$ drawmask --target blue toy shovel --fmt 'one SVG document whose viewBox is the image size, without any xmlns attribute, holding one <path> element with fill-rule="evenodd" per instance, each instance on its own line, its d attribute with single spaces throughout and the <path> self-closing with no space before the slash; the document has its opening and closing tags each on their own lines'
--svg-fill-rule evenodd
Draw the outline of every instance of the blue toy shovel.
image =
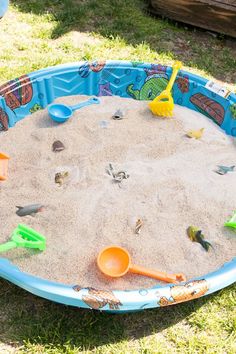
<svg viewBox="0 0 236 354">
<path fill-rule="evenodd" d="M 63 123 L 67 121 L 73 114 L 74 111 L 86 106 L 93 104 L 99 104 L 100 102 L 99 98 L 94 97 L 89 99 L 88 100 L 72 106 L 70 106 L 62 104 L 57 104 L 57 103 L 49 105 L 48 110 L 49 115 L 51 119 L 59 123 Z"/>
</svg>

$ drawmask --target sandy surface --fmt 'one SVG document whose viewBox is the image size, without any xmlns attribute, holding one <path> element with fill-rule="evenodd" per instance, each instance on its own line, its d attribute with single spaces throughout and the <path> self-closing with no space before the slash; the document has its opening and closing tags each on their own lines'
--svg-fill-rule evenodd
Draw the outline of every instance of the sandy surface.
<svg viewBox="0 0 236 354">
<path fill-rule="evenodd" d="M 176 105 L 174 119 L 162 119 L 154 118 L 144 102 L 114 97 L 103 97 L 100 105 L 89 106 L 76 112 L 73 118 L 65 124 L 57 125 L 48 118 L 46 110 L 38 112 L 18 123 L 14 128 L 0 135 L 0 150 L 10 155 L 9 180 L 0 184 L 0 213 L 1 228 L 0 241 L 5 242 L 18 223 L 24 223 L 36 229 L 47 237 L 47 250 L 42 253 L 24 249 L 13 250 L 1 255 L 10 259 L 23 270 L 45 278 L 70 284 L 117 289 L 146 287 L 156 284 L 156 280 L 134 275 L 129 275 L 117 280 L 109 280 L 97 271 L 95 260 L 100 249 L 111 244 L 119 245 L 129 249 L 134 263 L 169 272 L 184 272 L 188 279 L 212 271 L 236 255 L 236 235 L 231 231 L 223 228 L 223 224 L 235 208 L 236 182 L 236 172 L 221 176 L 213 172 L 217 164 L 234 165 L 236 161 L 236 149 L 235 140 L 227 136 L 214 124 L 202 115 Z M 208 240 L 212 242 L 214 249 L 207 253 L 199 244 L 190 242 L 186 234 L 186 228 L 190 225 L 195 225 L 202 229 Z M 46 205 L 45 210 L 34 217 L 29 216 L 21 218 L 15 214 L 15 206 L 39 203 Z M 123 181 L 120 188 L 105 171 L 110 162 L 115 169 L 128 171 L 130 178 Z M 205 132 L 201 140 L 190 139 L 185 136 L 185 131 L 205 127 Z M 69 171 L 69 176 L 60 188 L 54 181 L 55 172 Z M 126 119 L 115 121 L 110 118 L 118 107 L 126 110 Z M 67 149 L 59 153 L 52 152 L 51 147 L 54 140 L 61 140 Z M 85 96 L 58 99 L 58 101 L 71 104 L 83 101 Z M 144 225 L 139 235 L 134 234 L 134 225 L 137 218 L 142 218 Z"/>
</svg>

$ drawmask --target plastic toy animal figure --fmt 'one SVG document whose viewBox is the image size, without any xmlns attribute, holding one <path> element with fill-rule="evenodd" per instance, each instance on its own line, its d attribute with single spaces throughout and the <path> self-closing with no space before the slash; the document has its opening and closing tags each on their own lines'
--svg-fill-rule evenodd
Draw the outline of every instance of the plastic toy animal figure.
<svg viewBox="0 0 236 354">
<path fill-rule="evenodd" d="M 7 105 L 11 110 L 14 110 L 30 102 L 33 96 L 33 88 L 31 82 L 31 81 L 27 75 L 24 75 L 14 80 L 12 80 L 1 86 L 0 87 L 0 95 L 4 97 Z"/>
<path fill-rule="evenodd" d="M 9 122 L 9 118 L 6 112 L 1 108 L 0 109 L 0 131 L 6 131 L 8 130 Z"/>
<path fill-rule="evenodd" d="M 111 163 L 110 163 L 107 169 L 106 170 L 106 171 L 109 175 L 113 177 L 113 181 L 118 183 L 120 187 L 120 183 L 125 179 L 128 179 L 129 177 L 129 173 L 128 175 L 125 171 L 121 171 L 115 172 L 113 167 Z"/>
<path fill-rule="evenodd" d="M 52 145 L 52 151 L 55 152 L 60 152 L 64 150 L 65 148 L 64 144 L 60 141 L 58 139 L 56 142 L 55 140 L 53 144 Z"/>
<path fill-rule="evenodd" d="M 181 285 L 177 285 L 171 286 L 170 291 L 170 298 L 164 297 L 165 296 L 160 297 L 159 302 L 160 306 L 166 306 L 175 304 L 187 301 L 198 298 L 204 295 L 205 295 L 209 288 L 207 282 L 204 278 L 200 280 L 196 280 L 185 283 L 187 284 Z M 158 290 L 155 295 L 159 296 Z"/>
<path fill-rule="evenodd" d="M 192 242 L 196 242 L 200 244 L 207 252 L 211 246 L 212 247 L 211 243 L 205 240 L 204 234 L 203 236 L 201 229 L 200 231 L 197 227 L 191 226 L 189 226 L 187 230 L 187 234 L 189 238 Z"/>
<path fill-rule="evenodd" d="M 61 187 L 64 182 L 65 178 L 67 178 L 69 176 L 69 172 L 67 171 L 62 171 L 64 172 L 59 172 L 55 174 L 55 183 L 59 185 Z"/>
<path fill-rule="evenodd" d="M 143 225 L 143 221 L 139 218 L 136 222 L 135 229 L 135 234 L 140 234 L 141 229 Z"/>
<path fill-rule="evenodd" d="M 119 299 L 115 297 L 114 293 L 112 291 L 104 290 L 100 290 L 91 287 L 85 288 L 89 291 L 87 295 L 82 295 L 82 300 L 90 307 L 94 309 L 100 309 L 108 305 L 111 310 L 118 310 L 120 305 L 121 306 L 123 305 L 122 304 Z M 82 288 L 77 285 L 72 288 L 76 291 L 80 291 Z"/>
<path fill-rule="evenodd" d="M 198 130 L 192 130 L 186 133 L 186 135 L 190 138 L 200 139 L 202 137 L 204 130 L 204 128 L 202 128 Z"/>
<path fill-rule="evenodd" d="M 39 204 L 34 204 L 32 205 L 28 205 L 24 207 L 21 206 L 17 206 L 15 207 L 19 209 L 16 212 L 17 215 L 21 217 L 29 215 L 33 216 L 37 213 L 42 211 L 44 207 L 43 205 Z"/>
<path fill-rule="evenodd" d="M 214 171 L 217 173 L 221 175 L 224 175 L 228 173 L 229 172 L 233 172 L 235 168 L 235 166 L 229 166 L 231 167 L 223 166 L 219 165 L 218 168 L 218 170 Z"/>
<path fill-rule="evenodd" d="M 33 107 L 32 105 L 32 107 L 29 111 L 31 112 L 29 113 L 33 113 L 32 114 L 42 109 L 43 107 L 40 105 L 36 103 Z"/>
<path fill-rule="evenodd" d="M 112 119 L 117 120 L 122 120 L 124 118 L 124 114 L 122 110 L 120 109 L 116 110 L 116 111 L 112 117 Z"/>
</svg>

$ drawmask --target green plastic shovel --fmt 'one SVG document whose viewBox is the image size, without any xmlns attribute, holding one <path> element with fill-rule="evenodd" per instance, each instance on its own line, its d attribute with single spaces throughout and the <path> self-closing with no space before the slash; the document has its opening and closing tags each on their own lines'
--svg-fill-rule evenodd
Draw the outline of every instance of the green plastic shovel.
<svg viewBox="0 0 236 354">
<path fill-rule="evenodd" d="M 42 251 L 45 250 L 46 246 L 46 239 L 44 236 L 32 229 L 23 224 L 19 224 L 15 230 L 13 232 L 10 241 L 7 242 L 1 245 L 0 246 L 0 252 L 5 252 L 11 249 L 20 247 L 25 248 L 27 248 L 38 249 Z"/>
<path fill-rule="evenodd" d="M 227 221 L 224 225 L 224 226 L 234 228 L 236 229 L 236 210 L 230 220 Z"/>
</svg>

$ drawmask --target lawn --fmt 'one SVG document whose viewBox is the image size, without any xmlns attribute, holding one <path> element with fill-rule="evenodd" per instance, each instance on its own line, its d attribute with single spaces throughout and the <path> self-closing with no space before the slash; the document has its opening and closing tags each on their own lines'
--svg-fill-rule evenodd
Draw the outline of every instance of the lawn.
<svg viewBox="0 0 236 354">
<path fill-rule="evenodd" d="M 0 83 L 26 73 L 56 64 L 81 60 L 104 59 L 129 59 L 170 64 L 177 59 L 183 62 L 185 69 L 222 82 L 233 91 L 236 87 L 236 41 L 199 30 L 150 16 L 144 0 L 25 0 L 12 0 L 10 10 L 0 22 Z M 0 353 L 20 352 L 25 353 L 66 353 L 70 354 L 81 353 L 143 353 L 236 353 L 236 285 L 232 286 L 213 295 L 187 303 L 169 307 L 121 315 L 111 315 L 62 306 L 36 297 L 4 281 L 0 281 L 1 288 L 0 305 Z"/>
</svg>

